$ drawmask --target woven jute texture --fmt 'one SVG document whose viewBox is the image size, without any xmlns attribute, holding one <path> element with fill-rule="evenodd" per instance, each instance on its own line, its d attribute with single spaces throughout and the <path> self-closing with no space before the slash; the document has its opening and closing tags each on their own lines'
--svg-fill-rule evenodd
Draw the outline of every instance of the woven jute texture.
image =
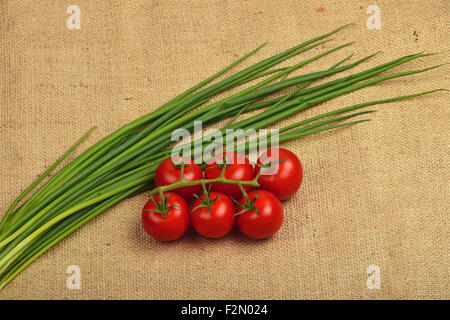
<svg viewBox="0 0 450 320">
<path fill-rule="evenodd" d="M 449 94 L 444 92 L 377 107 L 378 113 L 368 115 L 373 121 L 285 143 L 301 157 L 305 173 L 304 183 L 296 195 L 283 203 L 286 219 L 281 231 L 268 241 L 248 241 L 236 230 L 223 239 L 207 240 L 190 231 L 183 239 L 172 243 L 159 243 L 147 236 L 140 223 L 140 211 L 147 197 L 143 194 L 122 202 L 87 224 L 35 261 L 0 292 L 0 299 L 329 299 L 394 299 L 449 298 L 449 225 Z M 0 212 L 4 213 L 14 198 L 94 124 L 99 127 L 69 160 L 98 140 L 130 121 L 153 110 L 177 94 L 205 78 L 267 40 L 269 44 L 244 66 L 350 22 L 356 24 L 333 36 L 333 40 L 293 60 L 298 61 L 348 41 L 357 42 L 302 69 L 297 74 L 325 69 L 354 52 L 353 60 L 381 50 L 379 54 L 356 71 L 408 54 L 424 51 L 441 51 L 449 49 L 449 1 L 444 1 L 249 1 L 110 1 L 48 1 L 2 0 L 0 4 L 0 142 Z M 448 65 L 436 70 L 406 78 L 397 79 L 346 95 L 297 115 L 283 124 L 322 112 L 361 102 L 450 86 Z M 418 60 L 395 69 L 401 71 L 447 62 L 448 54 Z M 81 30 L 66 28 L 67 6 L 77 4 L 81 11 Z M 67 289 L 67 268 L 74 265 L 81 269 L 81 289 Z M 381 29 L 367 29 L 368 7 L 373 4 L 380 8 Z M 380 289 L 369 289 L 367 268 L 372 265 L 380 267 Z"/>
</svg>

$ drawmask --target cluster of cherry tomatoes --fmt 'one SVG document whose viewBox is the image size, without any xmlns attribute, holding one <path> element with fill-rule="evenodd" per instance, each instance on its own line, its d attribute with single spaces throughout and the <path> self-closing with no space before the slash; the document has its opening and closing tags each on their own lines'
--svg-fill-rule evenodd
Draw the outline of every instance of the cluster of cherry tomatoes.
<svg viewBox="0 0 450 320">
<path fill-rule="evenodd" d="M 209 238 L 221 238 L 230 232 L 235 223 L 243 234 L 252 239 L 264 239 L 270 237 L 280 229 L 284 218 L 283 208 L 280 201 L 290 198 L 300 187 L 303 176 L 303 172 L 301 162 L 295 154 L 288 150 L 281 148 L 268 150 L 259 157 L 257 164 L 253 166 L 245 156 L 235 153 L 225 153 L 210 160 L 203 171 L 199 165 L 191 161 L 186 161 L 182 166 L 174 164 L 171 158 L 166 159 L 158 167 L 155 174 L 155 187 L 166 186 L 179 182 L 182 174 L 185 181 L 224 178 L 228 181 L 242 181 L 241 185 L 234 183 L 216 183 L 204 184 L 191 185 L 178 188 L 165 193 L 154 195 L 146 204 L 142 212 L 142 218 L 144 229 L 154 238 L 161 241 L 169 241 L 178 239 L 186 233 L 190 223 L 199 235 Z M 251 185 L 245 184 L 251 181 L 257 181 L 259 186 L 255 191 Z"/>
</svg>

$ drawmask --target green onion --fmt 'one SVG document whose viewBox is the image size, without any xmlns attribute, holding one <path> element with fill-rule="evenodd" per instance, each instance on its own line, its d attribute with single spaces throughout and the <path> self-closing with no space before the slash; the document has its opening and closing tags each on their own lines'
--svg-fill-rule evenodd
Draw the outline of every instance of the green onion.
<svg viewBox="0 0 450 320">
<path fill-rule="evenodd" d="M 291 77 L 293 72 L 304 66 L 348 47 L 352 42 L 340 45 L 287 67 L 270 68 L 331 41 L 329 37 L 347 27 L 346 25 L 331 32 L 314 38 L 244 69 L 214 83 L 219 78 L 245 60 L 257 53 L 265 44 L 257 48 L 225 68 L 179 95 L 156 110 L 133 121 L 96 143 L 49 179 L 24 201 L 27 196 L 77 147 L 87 139 L 93 128 L 88 131 L 84 136 L 23 192 L 13 202 L 0 222 L 0 290 L 29 264 L 68 235 L 121 200 L 152 189 L 155 171 L 159 163 L 171 155 L 171 131 L 182 127 L 192 132 L 194 128 L 194 121 L 203 121 L 203 125 L 212 126 L 227 118 L 228 120 L 220 129 L 223 133 L 227 129 L 259 129 L 267 127 L 307 109 L 338 97 L 391 79 L 413 75 L 434 69 L 441 65 L 421 69 L 382 75 L 386 71 L 416 59 L 432 55 L 422 53 L 405 56 L 371 68 L 314 86 L 315 82 L 347 71 L 368 61 L 374 54 L 352 63 L 347 63 L 353 54 L 327 69 Z M 313 134 L 363 122 L 370 119 L 347 120 L 374 112 L 374 110 L 362 111 L 341 115 L 368 106 L 407 99 L 444 90 L 439 89 L 362 103 L 318 115 L 280 128 L 279 142 L 300 138 Z M 210 102 L 217 95 L 250 83 L 251 85 L 221 99 Z M 237 121 L 242 114 L 257 111 L 256 115 Z M 291 90 L 287 95 L 272 97 L 282 90 Z M 246 149 L 260 140 L 256 139 L 245 143 Z M 201 147 L 205 148 L 207 144 L 200 141 Z"/>
</svg>

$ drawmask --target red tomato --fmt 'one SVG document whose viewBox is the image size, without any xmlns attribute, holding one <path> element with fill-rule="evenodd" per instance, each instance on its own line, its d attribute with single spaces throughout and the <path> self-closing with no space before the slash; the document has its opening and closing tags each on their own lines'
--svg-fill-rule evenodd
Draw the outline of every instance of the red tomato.
<svg viewBox="0 0 450 320">
<path fill-rule="evenodd" d="M 234 224 L 235 220 L 234 214 L 236 213 L 233 201 L 225 195 L 217 192 L 210 192 L 209 196 L 211 200 L 215 200 L 211 206 L 210 211 L 205 207 L 201 207 L 196 209 L 193 209 L 191 218 L 192 224 L 197 233 L 208 238 L 219 238 L 224 236 L 230 232 Z M 201 200 L 197 199 L 191 208 L 195 208 L 203 203 Z M 200 198 L 205 199 L 204 193 Z"/>
<path fill-rule="evenodd" d="M 227 153 L 217 156 L 209 161 L 205 170 L 205 175 L 207 179 L 214 179 L 220 177 L 225 161 L 227 164 L 225 171 L 225 178 L 232 180 L 247 181 L 251 181 L 255 175 L 253 167 L 245 156 L 231 152 L 227 152 Z M 211 191 L 220 192 L 237 200 L 242 197 L 242 192 L 238 185 L 216 183 L 211 185 Z M 245 191 L 251 191 L 252 187 L 250 186 L 244 186 Z M 219 164 L 220 161 L 224 164 Z"/>
<path fill-rule="evenodd" d="M 258 164 L 265 165 L 271 163 L 271 169 L 267 168 L 264 168 L 258 180 L 261 189 L 268 190 L 277 196 L 280 200 L 284 200 L 294 195 L 301 185 L 303 177 L 303 171 L 301 162 L 295 154 L 288 150 L 281 148 L 277 149 L 269 149 L 259 157 Z M 261 169 L 258 165 L 256 169 L 256 174 L 258 174 Z M 278 156 L 276 152 L 278 149 Z"/>
<path fill-rule="evenodd" d="M 249 238 L 254 239 L 265 239 L 270 237 L 276 233 L 280 228 L 283 222 L 283 209 L 281 203 L 277 197 L 268 191 L 262 190 L 256 190 L 249 193 L 248 197 L 251 202 L 257 196 L 256 200 L 253 202 L 253 206 L 257 209 L 257 213 L 253 210 L 248 211 L 237 216 L 237 224 L 241 232 Z M 245 198 L 242 198 L 239 203 L 246 204 Z M 238 212 L 242 210 L 241 206 L 238 207 Z"/>
<path fill-rule="evenodd" d="M 181 174 L 181 166 L 174 164 L 170 157 L 162 162 L 158 167 L 155 173 L 155 183 L 157 187 L 162 186 L 169 185 L 174 183 L 180 180 Z M 199 180 L 203 178 L 203 174 L 200 166 L 192 161 L 184 161 L 184 179 L 192 181 L 195 180 Z M 194 198 L 193 194 L 199 194 L 202 188 L 201 185 L 196 185 L 194 186 L 185 187 L 172 190 L 172 191 L 177 193 L 183 197 L 186 201 L 190 201 Z"/>
<path fill-rule="evenodd" d="M 190 213 L 188 205 L 184 199 L 179 195 L 175 193 L 165 193 L 164 196 L 167 200 L 166 205 L 171 208 L 167 211 L 165 219 L 161 213 L 153 211 L 151 211 L 159 208 L 151 198 L 145 205 L 142 212 L 142 220 L 144 228 L 154 239 L 162 241 L 168 241 L 175 240 L 183 236 L 187 231 L 189 224 Z M 152 198 L 159 204 L 161 204 L 161 200 L 159 195 L 157 195 Z"/>
</svg>

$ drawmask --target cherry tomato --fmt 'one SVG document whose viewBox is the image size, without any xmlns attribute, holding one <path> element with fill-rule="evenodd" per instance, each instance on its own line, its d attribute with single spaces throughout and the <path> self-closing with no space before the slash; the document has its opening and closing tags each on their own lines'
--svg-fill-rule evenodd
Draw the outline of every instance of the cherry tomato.
<svg viewBox="0 0 450 320">
<path fill-rule="evenodd" d="M 276 196 L 269 192 L 264 190 L 256 190 L 249 193 L 248 197 L 251 202 L 257 197 L 253 204 L 257 211 L 251 210 L 237 215 L 237 224 L 241 232 L 249 238 L 254 239 L 265 239 L 270 237 L 276 233 L 280 228 L 283 222 L 283 209 L 280 201 Z M 246 202 L 245 198 L 241 198 L 240 203 L 245 204 Z M 238 206 L 238 212 L 242 210 L 242 206 Z"/>
<path fill-rule="evenodd" d="M 263 168 L 262 173 L 258 179 L 260 186 L 259 188 L 270 191 L 281 200 L 284 200 L 294 195 L 301 185 L 303 177 L 303 171 L 301 162 L 295 154 L 288 150 L 281 148 L 277 149 L 270 149 L 268 150 L 260 156 L 257 163 L 261 165 L 266 165 L 270 164 L 271 168 Z M 257 166 L 256 171 L 257 175 L 261 171 L 261 167 Z"/>
<path fill-rule="evenodd" d="M 161 212 L 151 211 L 161 209 L 155 204 L 155 200 L 158 204 L 160 208 L 161 204 L 161 199 L 159 195 L 155 196 L 146 203 L 142 212 L 142 221 L 144 228 L 154 239 L 162 241 L 168 241 L 175 240 L 183 236 L 186 232 L 189 225 L 190 213 L 188 205 L 184 199 L 179 195 L 175 193 L 166 193 L 162 195 L 166 200 L 165 206 L 170 208 L 166 213 L 165 218 Z"/>
<path fill-rule="evenodd" d="M 249 181 L 253 179 L 255 175 L 253 167 L 245 156 L 232 152 L 228 152 L 217 156 L 209 161 L 205 170 L 205 175 L 207 179 L 214 179 L 220 177 L 220 176 L 226 161 L 225 178 L 232 180 Z M 242 198 L 242 192 L 238 185 L 228 184 L 216 183 L 211 185 L 211 191 L 219 192 L 234 198 L 235 200 Z M 244 186 L 245 191 L 251 191 L 252 187 L 250 186 Z"/>
<path fill-rule="evenodd" d="M 158 167 L 155 173 L 155 183 L 157 187 L 162 186 L 169 185 L 174 183 L 180 180 L 181 174 L 181 165 L 175 165 L 170 157 L 162 162 Z M 199 165 L 191 161 L 184 160 L 184 179 L 192 181 L 195 180 L 199 180 L 203 178 L 203 174 L 201 169 Z M 199 194 L 202 188 L 201 185 L 194 185 L 196 186 L 191 186 L 179 188 L 172 191 L 182 196 L 186 201 L 190 201 L 194 198 L 193 194 Z"/>
<path fill-rule="evenodd" d="M 197 233 L 208 238 L 219 238 L 224 236 L 230 232 L 234 224 L 235 220 L 234 214 L 236 213 L 233 201 L 226 195 L 216 192 L 210 192 L 209 195 L 210 200 L 214 201 L 211 206 L 209 212 L 208 208 L 204 207 L 195 208 L 202 204 L 201 200 L 197 199 L 192 206 L 193 209 L 191 217 L 192 224 Z M 200 198 L 204 200 L 206 199 L 204 194 Z"/>
</svg>

